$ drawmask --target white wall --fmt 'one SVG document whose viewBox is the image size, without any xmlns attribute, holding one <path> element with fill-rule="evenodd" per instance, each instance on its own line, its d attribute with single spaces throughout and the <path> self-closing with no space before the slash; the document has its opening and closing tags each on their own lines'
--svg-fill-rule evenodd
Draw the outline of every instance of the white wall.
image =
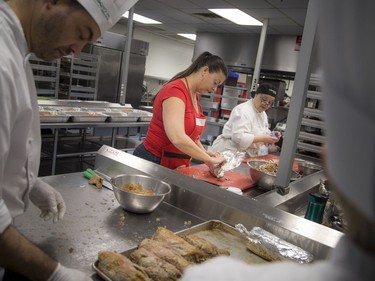
<svg viewBox="0 0 375 281">
<path fill-rule="evenodd" d="M 192 62 L 194 46 L 187 45 L 167 38 L 162 37 L 140 30 L 135 30 L 133 38 L 149 42 L 149 53 L 147 57 L 145 76 L 148 76 L 168 80 L 177 73 L 188 67 Z"/>
<path fill-rule="evenodd" d="M 132 38 L 144 41 L 149 42 L 149 52 L 146 61 L 146 65 L 145 76 L 156 78 L 162 80 L 168 80 L 177 73 L 188 67 L 192 62 L 194 47 L 193 45 L 189 45 L 177 42 L 168 38 L 162 37 L 146 31 L 135 28 Z M 117 24 L 109 31 L 122 34 L 126 34 L 126 26 Z"/>
</svg>

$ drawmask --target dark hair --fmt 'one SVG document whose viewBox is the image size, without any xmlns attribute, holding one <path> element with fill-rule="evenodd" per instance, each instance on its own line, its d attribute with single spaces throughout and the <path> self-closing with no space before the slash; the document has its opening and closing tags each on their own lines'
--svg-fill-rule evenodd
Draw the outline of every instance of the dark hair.
<svg viewBox="0 0 375 281">
<path fill-rule="evenodd" d="M 188 68 L 178 73 L 167 82 L 170 82 L 185 77 L 191 74 L 196 72 L 201 68 L 205 66 L 208 66 L 209 72 L 212 73 L 216 73 L 221 71 L 225 76 L 226 78 L 227 76 L 227 68 L 224 62 L 219 56 L 213 55 L 209 52 L 205 51 L 207 52 L 204 52 L 199 56 L 194 61 Z"/>
<path fill-rule="evenodd" d="M 255 93 L 256 94 L 264 94 L 272 96 L 272 97 L 276 97 L 276 90 L 274 86 L 272 84 L 268 83 L 264 83 L 260 84 Z"/>
<path fill-rule="evenodd" d="M 70 7 L 71 8 L 75 10 L 83 10 L 87 11 L 85 7 L 81 5 L 81 3 L 76 0 L 70 0 L 68 4 Z"/>
</svg>

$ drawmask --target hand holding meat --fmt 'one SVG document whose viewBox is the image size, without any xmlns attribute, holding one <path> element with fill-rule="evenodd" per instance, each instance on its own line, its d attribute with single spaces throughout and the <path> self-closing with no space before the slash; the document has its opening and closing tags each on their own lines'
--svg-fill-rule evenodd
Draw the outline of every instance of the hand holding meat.
<svg viewBox="0 0 375 281">
<path fill-rule="evenodd" d="M 233 169 L 239 166 L 244 158 L 245 156 L 245 152 L 241 152 L 239 151 L 235 152 L 229 151 L 225 151 L 221 153 L 220 152 L 221 157 L 225 159 L 225 161 L 217 165 L 215 165 L 209 166 L 210 170 L 210 173 L 216 177 L 219 178 L 223 177 L 225 172 Z"/>
<path fill-rule="evenodd" d="M 210 171 L 212 171 L 216 168 L 214 167 L 220 167 L 225 164 L 227 160 L 223 157 L 222 158 L 221 153 L 214 152 L 208 152 L 208 153 L 210 156 L 210 162 L 205 162 L 205 163 L 209 168 Z"/>
<path fill-rule="evenodd" d="M 63 218 L 66 208 L 65 203 L 60 193 L 48 184 L 39 179 L 38 178 L 31 192 L 29 197 L 33 204 L 38 207 L 41 211 L 40 217 L 47 221 L 48 220 L 52 219 L 54 223 Z"/>
</svg>

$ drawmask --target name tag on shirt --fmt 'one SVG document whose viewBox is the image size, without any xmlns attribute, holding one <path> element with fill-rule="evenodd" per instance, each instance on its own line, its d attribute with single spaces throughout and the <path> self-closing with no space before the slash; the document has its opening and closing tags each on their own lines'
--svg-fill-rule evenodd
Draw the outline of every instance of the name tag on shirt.
<svg viewBox="0 0 375 281">
<path fill-rule="evenodd" d="M 199 126 L 205 126 L 206 122 L 206 119 L 200 118 L 196 118 L 196 125 Z"/>
</svg>

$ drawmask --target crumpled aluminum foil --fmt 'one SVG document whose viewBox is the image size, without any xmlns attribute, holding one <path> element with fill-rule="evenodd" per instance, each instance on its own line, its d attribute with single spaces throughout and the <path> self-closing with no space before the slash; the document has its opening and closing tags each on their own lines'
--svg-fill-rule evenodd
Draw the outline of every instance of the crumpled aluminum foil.
<svg viewBox="0 0 375 281">
<path fill-rule="evenodd" d="M 274 235 L 259 227 L 254 227 L 249 231 L 241 224 L 236 224 L 235 227 L 238 231 L 245 235 L 249 241 L 248 248 L 256 254 L 268 260 L 291 260 L 303 264 L 307 263 L 311 263 L 314 259 L 312 254 Z"/>
<path fill-rule="evenodd" d="M 226 159 L 226 163 L 222 165 L 216 165 L 212 167 L 210 167 L 210 171 L 215 177 L 219 178 L 223 177 L 225 172 L 233 169 L 239 166 L 242 162 L 245 157 L 246 153 L 247 152 L 235 151 L 237 152 L 229 151 L 225 151 L 220 153 L 220 156 Z"/>
</svg>

